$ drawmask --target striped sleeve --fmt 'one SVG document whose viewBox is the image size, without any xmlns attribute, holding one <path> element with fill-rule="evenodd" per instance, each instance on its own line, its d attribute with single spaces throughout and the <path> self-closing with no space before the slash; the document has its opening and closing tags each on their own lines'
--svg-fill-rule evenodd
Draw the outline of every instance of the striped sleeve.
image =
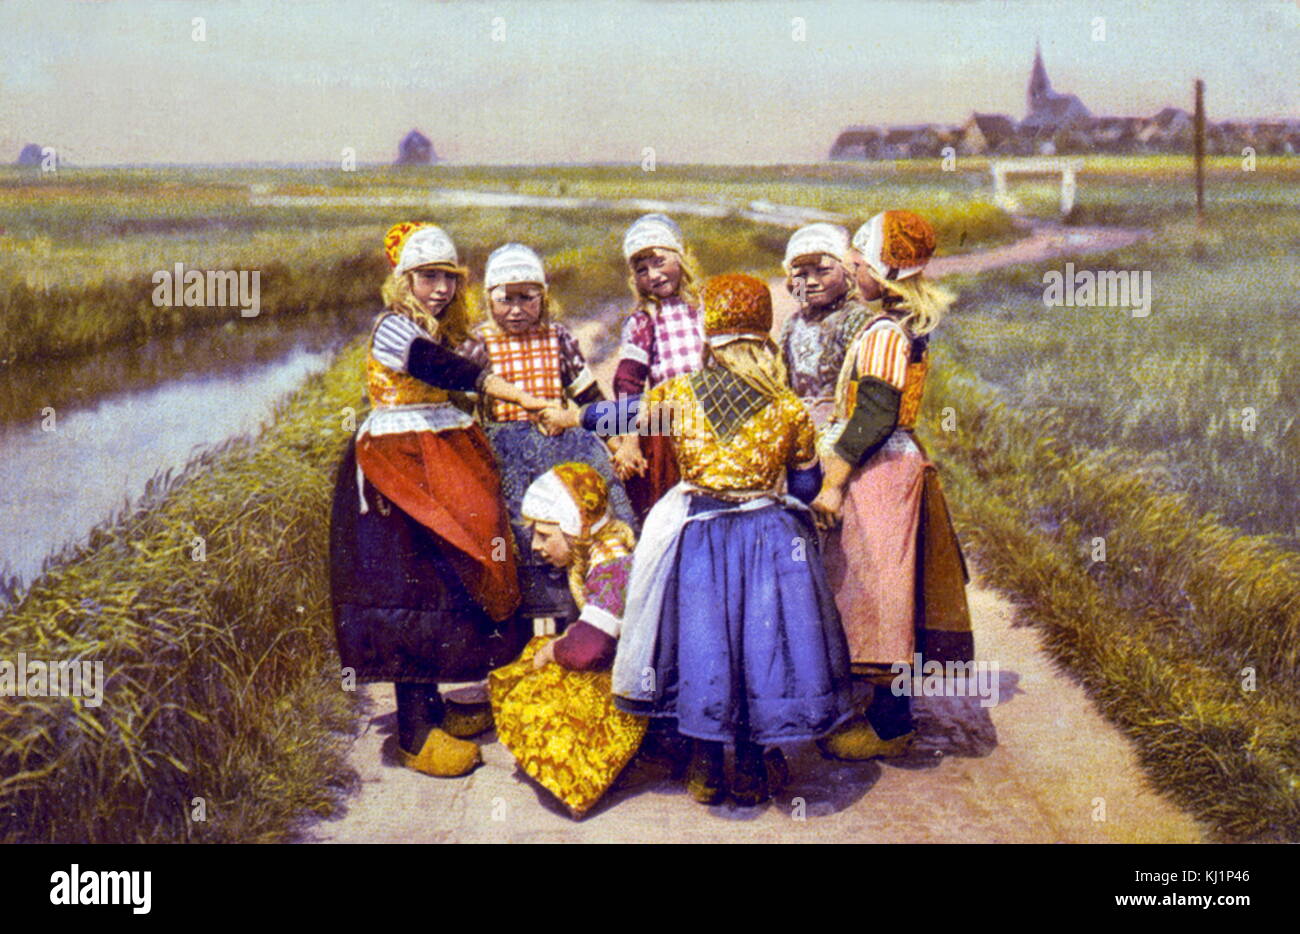
<svg viewBox="0 0 1300 934">
<path fill-rule="evenodd" d="M 417 338 L 428 336 L 417 324 L 400 315 L 388 314 L 380 322 L 375 330 L 372 342 L 372 353 L 376 360 L 392 369 L 406 373 L 411 347 Z"/>
<path fill-rule="evenodd" d="M 890 322 L 882 322 L 868 330 L 860 341 L 856 363 L 857 378 L 876 378 L 900 390 L 904 388 L 910 348 L 910 342 L 900 327 Z"/>
</svg>

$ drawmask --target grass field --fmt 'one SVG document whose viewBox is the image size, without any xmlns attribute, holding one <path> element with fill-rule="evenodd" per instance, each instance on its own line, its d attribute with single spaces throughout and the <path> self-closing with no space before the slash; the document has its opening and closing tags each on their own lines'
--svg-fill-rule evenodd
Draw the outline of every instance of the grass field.
<svg viewBox="0 0 1300 934">
<path fill-rule="evenodd" d="M 342 689 L 332 634 L 325 572 L 332 468 L 345 441 L 336 413 L 357 399 L 358 346 L 330 371 L 310 380 L 257 443 L 237 442 L 204 453 L 175 478 L 160 477 L 139 507 L 108 521 L 36 582 L 0 628 L 0 657 L 100 659 L 107 683 L 102 707 L 90 708 L 68 698 L 0 697 L 0 840 L 53 842 L 268 842 L 281 839 L 304 814 L 327 814 L 349 780 L 343 752 L 356 712 L 352 695 Z"/>
<path fill-rule="evenodd" d="M 927 400 L 928 440 L 947 477 L 962 533 L 987 581 L 1015 596 L 1058 660 L 1083 681 L 1101 710 L 1131 737 L 1154 784 L 1229 839 L 1300 840 L 1300 554 L 1300 350 L 1295 341 L 1300 283 L 1300 167 L 1293 162 L 1252 175 L 1230 167 L 1211 177 L 1204 226 L 1189 218 L 1190 190 L 1161 188 L 1170 168 L 1080 182 L 1077 220 L 1150 226 L 1153 237 L 1125 250 L 1074 261 L 1080 269 L 1150 271 L 1154 301 L 1143 319 L 1116 308 L 1045 307 L 1043 274 L 1064 262 L 994 271 L 951 283 L 963 296 L 940 333 L 938 377 Z M 938 415 L 946 406 L 958 413 L 954 432 L 941 431 Z M 1055 203 L 1049 186 L 1038 192 L 1043 204 Z"/>
<path fill-rule="evenodd" d="M 933 217 L 945 242 L 965 251 L 1012 237 L 1012 223 L 966 175 L 912 181 L 905 189 L 857 174 L 684 168 L 647 173 L 636 168 L 483 170 L 439 167 L 413 170 L 65 170 L 49 175 L 11 168 L 0 170 L 0 213 L 5 219 L 0 252 L 0 362 L 81 354 L 123 341 L 231 319 L 231 309 L 155 307 L 152 275 L 181 261 L 189 268 L 261 271 L 263 315 L 272 316 L 351 307 L 371 300 L 384 263 L 375 245 L 395 220 L 436 214 L 460 244 L 472 269 L 480 269 L 489 251 L 507 238 L 554 245 L 551 260 L 567 270 L 577 292 L 604 296 L 607 275 L 622 277 L 619 247 L 622 228 L 640 209 L 594 212 L 601 226 L 588 222 L 593 212 L 454 209 L 431 211 L 412 206 L 275 207 L 253 205 L 250 192 L 296 195 L 356 195 L 409 198 L 439 188 L 601 197 L 700 200 L 740 208 L 759 198 L 864 217 L 902 195 Z M 783 247 L 785 232 L 731 217 L 715 220 L 681 217 L 687 236 L 712 243 L 712 268 L 755 268 Z"/>
<path fill-rule="evenodd" d="M 1078 218 L 1153 227 L 1153 240 L 1080 266 L 1151 271 L 1155 301 L 1146 319 L 1110 308 L 1044 308 L 1041 267 L 1001 270 L 950 282 L 962 299 L 936 338 L 936 368 L 923 433 L 942 470 L 964 538 L 987 580 L 1017 597 L 1059 661 L 1086 684 L 1102 711 L 1132 737 L 1154 784 L 1232 839 L 1300 839 L 1300 566 L 1296 554 L 1298 352 L 1293 343 L 1300 228 L 1292 163 L 1262 162 L 1254 175 L 1223 159 L 1212 164 L 1209 223 L 1199 228 L 1187 220 L 1187 189 L 1161 186 L 1185 171 L 1185 160 L 1096 160 L 1096 175 L 1080 177 Z M 326 430 L 357 397 L 360 357 L 355 344 L 323 376 L 310 380 L 259 439 L 202 455 L 181 477 L 158 483 L 145 504 L 103 525 L 87 548 L 68 551 L 3 620 L 0 657 L 103 658 L 112 680 L 105 706 L 92 711 L 58 699 L 0 697 L 0 831 L 7 840 L 284 840 L 301 814 L 326 813 L 349 780 L 340 754 L 355 711 L 339 684 L 324 574 L 329 485 L 343 434 Z M 394 183 L 390 174 L 177 171 L 162 179 L 140 172 L 71 173 L 40 195 L 34 177 L 0 173 L 7 250 L 0 259 L 0 358 L 73 353 L 200 322 L 141 304 L 140 279 L 172 263 L 265 269 L 267 315 L 374 301 L 383 266 L 375 245 L 392 209 L 254 209 L 246 202 L 250 183 L 293 194 Z M 399 189 L 436 176 L 458 187 L 602 197 L 756 198 L 865 215 L 875 206 L 900 205 L 938 214 L 942 237 L 967 249 L 1007 239 L 1010 221 L 988 206 L 984 169 L 973 163 L 945 176 L 930 165 L 773 168 L 747 187 L 754 170 L 663 170 L 633 185 L 626 169 L 432 170 L 405 175 Z M 617 246 L 624 214 L 461 210 L 444 219 L 475 265 L 502 239 L 527 239 L 547 255 L 557 293 L 575 316 L 627 297 Z M 707 272 L 738 268 L 774 275 L 785 232 L 735 219 L 682 219 Z M 1028 203 L 1054 203 L 1054 186 L 1031 182 L 1016 191 Z M 190 820 L 193 797 L 206 799 L 208 822 Z M 206 538 L 206 562 L 191 560 L 193 536 Z M 954 431 L 939 430 L 944 407 L 958 413 Z M 48 333 L 31 338 L 34 318 Z"/>
<path fill-rule="evenodd" d="M 1244 177 L 1212 191 L 1206 225 L 1168 211 L 1150 211 L 1155 236 L 1126 250 L 1076 261 L 1078 269 L 1148 271 L 1151 277 L 1151 314 L 1137 318 L 1116 307 L 1045 307 L 1043 273 L 1064 268 L 1061 262 L 997 271 L 953 284 L 965 296 L 943 329 L 943 342 L 953 355 L 1002 392 L 1000 397 L 1019 410 L 1059 412 L 1064 436 L 1079 446 L 1122 450 L 1124 469 L 1138 471 L 1162 489 L 1187 492 L 1198 505 L 1251 532 L 1281 534 L 1293 547 L 1300 544 L 1300 344 L 1296 339 L 1300 298 L 1300 206 L 1295 197 L 1300 181 L 1300 168 L 1289 181 Z M 1093 211 L 1091 193 L 1081 201 L 1086 214 Z M 1095 196 L 1108 204 L 1113 193 L 1104 189 Z"/>
<path fill-rule="evenodd" d="M 1215 829 L 1220 840 L 1300 841 L 1300 556 L 1207 517 L 1197 499 L 1164 491 L 1124 451 L 1071 444 L 1068 417 L 1057 411 L 1015 408 L 950 354 L 942 353 L 927 397 L 921 434 L 941 471 L 962 540 L 984 582 L 1009 594 L 1020 607 L 1020 619 L 1041 629 L 1052 656 L 1083 683 L 1100 710 L 1129 736 L 1153 785 Z M 952 431 L 942 430 L 942 412 L 949 407 L 959 413 Z"/>
</svg>

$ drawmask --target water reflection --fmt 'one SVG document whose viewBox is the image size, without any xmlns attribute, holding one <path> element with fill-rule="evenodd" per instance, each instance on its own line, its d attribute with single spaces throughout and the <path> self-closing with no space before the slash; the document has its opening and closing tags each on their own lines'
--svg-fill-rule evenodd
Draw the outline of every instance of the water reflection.
<svg viewBox="0 0 1300 934">
<path fill-rule="evenodd" d="M 158 471 L 181 468 L 199 447 L 258 429 L 278 398 L 297 387 L 308 374 L 324 368 L 340 345 L 363 330 L 369 313 L 317 316 L 292 323 L 268 322 L 252 327 L 241 325 L 160 339 L 138 348 L 115 348 L 90 359 L 38 363 L 0 374 L 0 499 L 0 571 L 30 583 L 50 553 L 80 539 L 125 502 L 140 497 L 148 479 Z M 46 406 L 53 408 L 53 422 L 41 414 Z"/>
<path fill-rule="evenodd" d="M 39 422 L 47 406 L 61 416 L 63 408 L 89 405 L 111 394 L 148 389 L 173 380 L 211 375 L 235 376 L 266 366 L 298 348 L 317 353 L 336 348 L 339 337 L 363 333 L 374 313 L 373 309 L 297 317 L 237 318 L 222 326 L 204 328 L 114 347 L 83 357 L 6 365 L 0 365 L 0 425 L 18 421 Z"/>
</svg>

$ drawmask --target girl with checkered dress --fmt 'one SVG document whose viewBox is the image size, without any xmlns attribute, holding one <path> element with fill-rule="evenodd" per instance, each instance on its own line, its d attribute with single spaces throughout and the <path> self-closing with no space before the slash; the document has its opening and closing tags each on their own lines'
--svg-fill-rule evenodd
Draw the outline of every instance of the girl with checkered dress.
<svg viewBox="0 0 1300 934">
<path fill-rule="evenodd" d="M 677 225 L 663 214 L 648 214 L 638 219 L 626 232 L 622 248 L 632 274 L 629 281 L 637 306 L 624 324 L 620 357 L 613 383 L 616 397 L 637 396 L 674 377 L 699 370 L 704 343 L 700 308 L 694 285 L 700 276 Z M 670 437 L 656 434 L 630 435 L 619 438 L 614 458 L 638 517 L 643 521 L 650 508 L 680 480 Z"/>
<path fill-rule="evenodd" d="M 544 265 L 535 251 L 520 243 L 507 243 L 489 255 L 484 278 L 486 320 L 474 328 L 459 350 L 463 356 L 539 398 L 583 404 L 605 399 L 573 334 L 558 320 L 558 305 L 548 292 Z M 591 464 L 609 484 L 610 508 L 617 518 L 632 522 L 633 515 L 626 493 L 611 467 L 609 450 L 589 433 L 573 430 L 549 435 L 532 422 L 523 408 L 501 400 L 484 400 L 479 412 L 495 453 L 518 550 L 522 617 L 572 618 L 578 612 L 563 574 L 536 556 L 530 549 L 530 532 L 519 510 L 528 485 L 559 463 L 576 462 Z"/>
</svg>

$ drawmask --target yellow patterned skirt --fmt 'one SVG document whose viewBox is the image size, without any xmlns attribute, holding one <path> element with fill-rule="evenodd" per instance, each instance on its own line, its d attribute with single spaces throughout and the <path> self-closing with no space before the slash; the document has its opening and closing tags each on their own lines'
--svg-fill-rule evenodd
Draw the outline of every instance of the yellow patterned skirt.
<svg viewBox="0 0 1300 934">
<path fill-rule="evenodd" d="M 489 673 L 488 686 L 498 739 L 510 751 L 524 771 L 566 805 L 574 817 L 580 817 L 596 803 L 636 753 L 647 730 L 647 720 L 624 713 L 615 707 L 609 671 L 572 671 L 552 661 L 541 669 L 533 669 L 533 656 L 551 637 L 534 637 L 517 661 Z"/>
</svg>

